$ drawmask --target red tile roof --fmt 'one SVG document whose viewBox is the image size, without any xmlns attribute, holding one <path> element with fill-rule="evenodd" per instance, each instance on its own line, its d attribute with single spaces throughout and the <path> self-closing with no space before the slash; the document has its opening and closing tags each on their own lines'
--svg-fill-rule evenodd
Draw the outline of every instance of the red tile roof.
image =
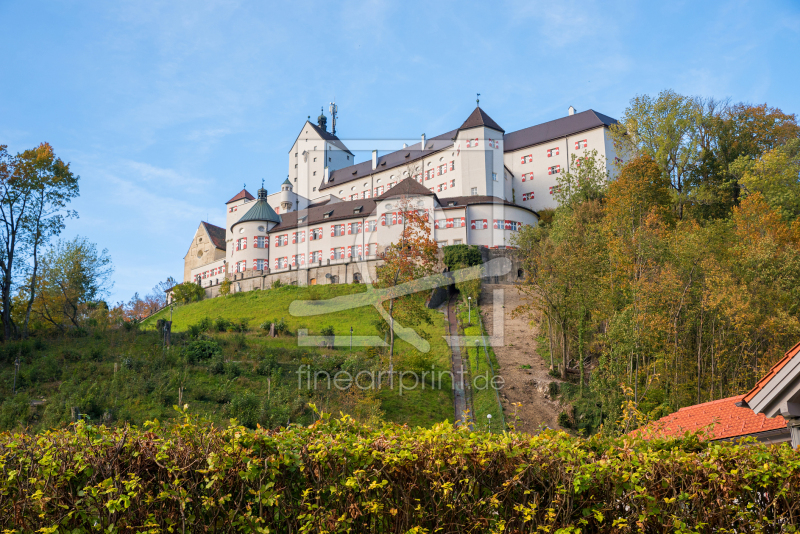
<svg viewBox="0 0 800 534">
<path fill-rule="evenodd" d="M 254 198 L 246 189 L 244 189 L 236 195 L 228 201 L 227 200 L 226 204 L 243 199 L 251 200 L 255 200 L 255 196 Z"/>
<path fill-rule="evenodd" d="M 762 388 L 793 358 L 799 354 L 800 354 L 800 343 L 798 343 L 788 351 L 785 353 L 784 357 L 771 367 L 769 371 L 743 398 L 744 403 L 749 403 Z"/>
<path fill-rule="evenodd" d="M 687 432 L 706 430 L 710 440 L 741 437 L 771 430 L 786 428 L 786 423 L 783 417 L 767 418 L 762 414 L 756 414 L 750 409 L 735 405 L 743 399 L 745 395 L 740 395 L 687 407 L 681 408 L 676 412 L 649 424 L 645 427 L 634 431 L 633 434 L 657 437 L 678 437 L 683 435 Z"/>
</svg>

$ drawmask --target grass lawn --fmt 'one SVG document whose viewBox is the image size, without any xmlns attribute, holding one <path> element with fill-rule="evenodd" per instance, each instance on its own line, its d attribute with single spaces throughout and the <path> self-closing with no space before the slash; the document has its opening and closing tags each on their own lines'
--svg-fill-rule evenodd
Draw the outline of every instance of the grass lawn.
<svg viewBox="0 0 800 534">
<path fill-rule="evenodd" d="M 473 414 L 476 428 L 498 431 L 504 431 L 503 414 L 496 391 L 483 377 L 488 377 L 490 381 L 492 376 L 496 375 L 499 365 L 491 345 L 487 345 L 489 359 L 487 360 L 486 353 L 482 344 L 475 346 L 468 346 L 462 347 L 462 355 L 469 368 L 471 383 L 471 393 Z M 464 336 L 480 336 L 486 334 L 482 329 L 480 310 L 478 306 L 473 305 L 472 314 L 473 322 L 472 326 L 468 326 L 468 308 L 459 301 L 457 311 L 459 322 Z M 487 415 L 491 414 L 491 425 L 489 425 Z"/>
<path fill-rule="evenodd" d="M 338 284 L 319 286 L 286 286 L 276 289 L 246 292 L 185 305 L 175 305 L 173 312 L 173 332 L 181 332 L 205 318 L 213 320 L 219 317 L 232 321 L 246 320 L 250 331 L 257 331 L 262 323 L 283 318 L 290 332 L 295 332 L 299 329 L 308 329 L 309 335 L 319 335 L 325 327 L 332 326 L 337 336 L 344 336 L 343 340 L 337 339 L 337 353 L 348 352 L 347 342 L 352 325 L 354 335 L 379 336 L 374 322 L 380 319 L 378 312 L 370 305 L 313 317 L 294 317 L 289 312 L 289 305 L 296 300 L 323 300 L 341 296 L 364 293 L 367 289 L 361 284 Z M 393 388 L 384 383 L 378 395 L 385 420 L 426 427 L 445 420 L 454 421 L 451 377 L 446 374 L 435 381 L 435 389 L 428 380 L 424 387 L 418 382 L 415 388 L 413 378 L 406 376 L 402 393 L 396 380 Z M 450 371 L 449 348 L 442 336 L 446 335 L 446 319 L 440 311 L 430 310 L 433 324 L 419 327 L 418 331 L 426 333 L 431 346 L 429 353 L 421 353 L 402 340 L 395 342 L 395 369 L 402 370 L 429 371 L 433 367 L 438 378 L 438 371 Z M 298 350 L 297 337 L 291 336 L 272 338 L 248 334 L 254 346 L 286 348 L 287 352 Z M 154 331 L 156 321 L 161 318 L 169 319 L 170 310 L 166 309 L 144 321 L 141 328 Z M 290 363 L 287 358 L 283 363 Z"/>
</svg>

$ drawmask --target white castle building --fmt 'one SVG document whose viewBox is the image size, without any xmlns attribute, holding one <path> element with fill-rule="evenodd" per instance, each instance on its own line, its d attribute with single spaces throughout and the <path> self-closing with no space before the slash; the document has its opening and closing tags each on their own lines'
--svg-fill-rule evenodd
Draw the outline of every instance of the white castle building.
<svg viewBox="0 0 800 534">
<path fill-rule="evenodd" d="M 307 284 L 363 281 L 362 265 L 378 262 L 385 247 L 398 239 L 402 222 L 397 206 L 401 199 L 413 198 L 419 209 L 427 210 L 434 238 L 442 246 L 458 244 L 478 245 L 490 250 L 509 247 L 512 234 L 525 225 L 537 225 L 539 210 L 555 207 L 553 194 L 559 174 L 569 170 L 571 154 L 595 149 L 610 168 L 616 157 L 608 128 L 618 121 L 592 110 L 577 113 L 570 107 L 568 116 L 507 134 L 484 110 L 477 106 L 460 127 L 435 137 L 422 136 L 419 143 L 382 155 L 373 150 L 371 160 L 356 163 L 353 154 L 335 133 L 335 114 L 332 133 L 327 131 L 327 118 L 321 114 L 316 125 L 306 120 L 289 152 L 288 176 L 278 192 L 269 195 L 262 187 L 255 197 L 244 189 L 225 203 L 227 215 L 224 229 L 203 221 L 198 228 L 185 258 L 184 281 L 196 281 L 212 296 L 226 276 L 237 282 L 234 291 L 261 288 L 277 275 L 287 283 Z"/>
</svg>

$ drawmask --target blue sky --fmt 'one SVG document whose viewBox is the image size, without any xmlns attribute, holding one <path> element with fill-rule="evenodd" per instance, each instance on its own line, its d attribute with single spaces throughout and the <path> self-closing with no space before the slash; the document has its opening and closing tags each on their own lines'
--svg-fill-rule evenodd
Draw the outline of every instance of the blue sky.
<svg viewBox="0 0 800 534">
<path fill-rule="evenodd" d="M 17 152 L 47 140 L 81 178 L 81 197 L 73 203 L 81 218 L 69 222 L 63 237 L 82 235 L 108 249 L 116 268 L 110 301 L 127 300 L 137 291 L 143 294 L 169 275 L 182 278 L 183 259 L 199 221 L 224 224 L 224 203 L 246 183 L 253 192 L 264 178 L 268 190 L 275 190 L 287 175 L 287 153 L 306 116 L 314 116 L 335 97 L 340 109 L 337 131 L 343 138 L 404 140 L 436 135 L 459 126 L 475 106 L 475 93 L 481 93 L 481 105 L 507 132 L 564 116 L 569 105 L 619 117 L 631 97 L 670 88 L 682 93 L 772 105 L 791 113 L 800 113 L 800 92 L 796 53 L 800 48 L 800 5 L 796 2 L 536 2 L 300 2 L 175 1 L 41 2 L 0 0 L 0 143 Z"/>
</svg>

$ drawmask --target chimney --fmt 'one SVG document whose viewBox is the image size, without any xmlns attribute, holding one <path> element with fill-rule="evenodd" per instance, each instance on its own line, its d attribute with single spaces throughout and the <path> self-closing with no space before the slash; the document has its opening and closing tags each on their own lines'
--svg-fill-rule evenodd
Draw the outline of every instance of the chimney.
<svg viewBox="0 0 800 534">
<path fill-rule="evenodd" d="M 329 167 L 326 166 L 324 169 L 324 183 L 328 183 L 329 181 Z"/>
<path fill-rule="evenodd" d="M 573 106 L 570 106 L 568 110 L 568 115 L 570 116 L 574 115 L 576 110 L 575 109 Z"/>
<path fill-rule="evenodd" d="M 373 149 L 372 154 L 372 171 L 376 170 L 378 162 L 378 151 Z"/>
<path fill-rule="evenodd" d="M 421 139 L 421 150 L 424 150 L 425 148 L 426 142 L 426 138 L 425 134 L 422 134 Z"/>
</svg>

